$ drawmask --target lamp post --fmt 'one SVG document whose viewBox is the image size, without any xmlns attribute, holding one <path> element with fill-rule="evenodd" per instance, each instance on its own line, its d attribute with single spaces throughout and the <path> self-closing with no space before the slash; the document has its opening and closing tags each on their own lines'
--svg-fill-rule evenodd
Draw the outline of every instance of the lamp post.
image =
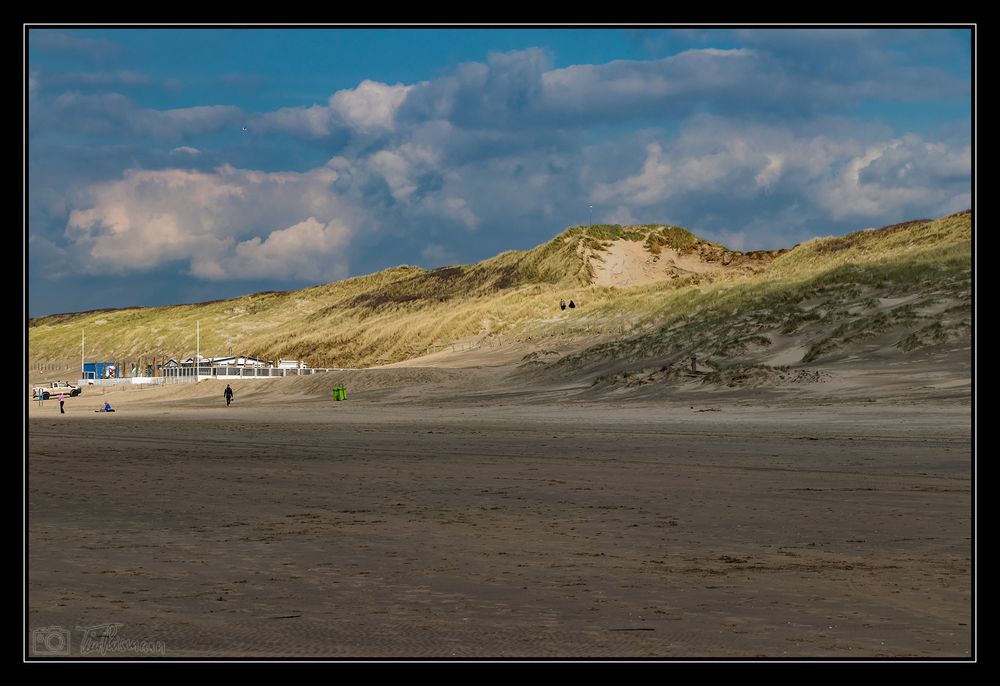
<svg viewBox="0 0 1000 686">
<path fill-rule="evenodd" d="M 589 225 L 593 226 L 592 218 L 592 214 L 593 206 L 589 204 Z"/>
</svg>

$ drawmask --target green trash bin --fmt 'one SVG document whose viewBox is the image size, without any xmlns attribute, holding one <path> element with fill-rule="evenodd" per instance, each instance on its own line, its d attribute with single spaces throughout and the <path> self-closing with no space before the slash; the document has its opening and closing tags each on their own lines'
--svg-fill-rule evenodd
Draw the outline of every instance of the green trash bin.
<svg viewBox="0 0 1000 686">
<path fill-rule="evenodd" d="M 341 385 L 333 388 L 333 399 L 336 401 L 341 401 L 346 400 L 347 396 L 347 390 L 345 385 Z"/>
</svg>

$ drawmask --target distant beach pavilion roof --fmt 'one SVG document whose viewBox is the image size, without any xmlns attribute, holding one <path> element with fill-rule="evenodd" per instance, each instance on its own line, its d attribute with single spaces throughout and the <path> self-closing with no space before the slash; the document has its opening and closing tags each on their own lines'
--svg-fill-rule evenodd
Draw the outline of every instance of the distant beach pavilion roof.
<svg viewBox="0 0 1000 686">
<path fill-rule="evenodd" d="M 265 367 L 269 365 L 267 361 L 248 356 L 235 356 L 217 357 L 193 356 L 186 359 L 179 361 L 175 359 L 171 359 L 162 365 L 165 367 L 191 367 L 195 365 L 195 361 L 199 360 L 202 365 L 208 364 L 214 366 L 236 366 L 259 367 Z"/>
<path fill-rule="evenodd" d="M 170 359 L 161 366 L 166 368 L 185 367 L 194 367 L 196 359 L 200 359 L 202 365 L 208 364 L 212 366 L 243 367 L 271 367 L 283 369 L 291 369 L 296 368 L 307 369 L 311 367 L 303 360 L 291 360 L 279 359 L 276 363 L 249 356 L 204 357 L 193 356 L 183 360 Z"/>
</svg>

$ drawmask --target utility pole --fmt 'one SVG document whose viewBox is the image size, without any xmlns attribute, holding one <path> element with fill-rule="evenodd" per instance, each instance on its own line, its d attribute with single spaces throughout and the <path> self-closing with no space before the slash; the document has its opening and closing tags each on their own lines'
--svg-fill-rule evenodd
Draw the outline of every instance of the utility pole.
<svg viewBox="0 0 1000 686">
<path fill-rule="evenodd" d="M 590 211 L 589 218 L 589 225 L 593 226 L 592 215 L 593 206 L 589 204 L 589 213 Z"/>
<path fill-rule="evenodd" d="M 197 320 L 196 327 L 196 347 L 195 370 L 196 368 L 195 377 L 196 383 L 199 379 L 200 373 L 200 320 Z"/>
<path fill-rule="evenodd" d="M 84 363 L 85 355 L 84 351 L 85 349 L 85 329 L 81 329 L 81 379 L 85 378 L 85 361 Z"/>
</svg>

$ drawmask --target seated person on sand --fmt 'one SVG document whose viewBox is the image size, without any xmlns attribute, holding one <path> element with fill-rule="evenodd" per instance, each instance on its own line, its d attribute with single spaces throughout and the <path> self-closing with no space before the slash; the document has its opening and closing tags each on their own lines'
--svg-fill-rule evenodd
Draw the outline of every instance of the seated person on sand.
<svg viewBox="0 0 1000 686">
<path fill-rule="evenodd" d="M 104 405 L 101 409 L 94 411 L 97 412 L 115 412 L 115 410 L 111 407 L 109 402 L 107 400 Z"/>
<path fill-rule="evenodd" d="M 575 302 L 571 299 L 568 306 L 570 308 L 576 308 L 576 306 Z"/>
</svg>

